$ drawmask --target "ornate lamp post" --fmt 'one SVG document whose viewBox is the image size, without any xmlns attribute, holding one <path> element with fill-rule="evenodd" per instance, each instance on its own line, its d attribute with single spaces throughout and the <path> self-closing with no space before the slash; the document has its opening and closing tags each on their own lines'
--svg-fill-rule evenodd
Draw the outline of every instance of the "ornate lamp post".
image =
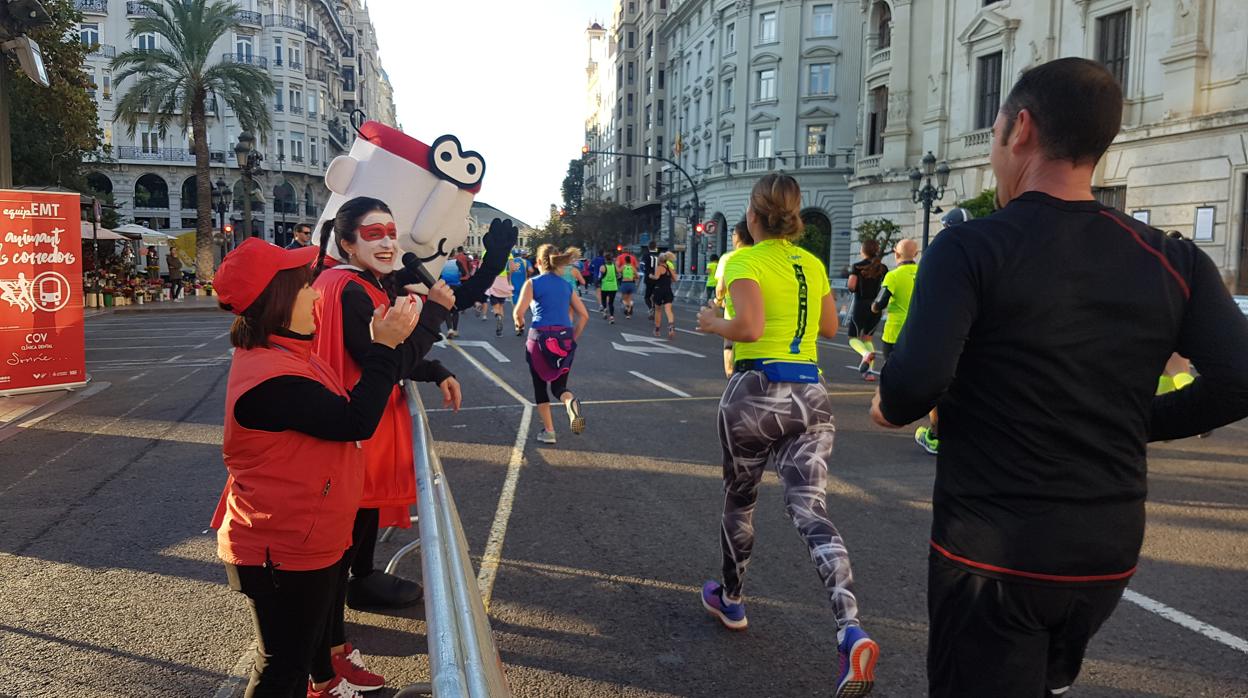
<svg viewBox="0 0 1248 698">
<path fill-rule="evenodd" d="M 223 258 L 226 251 L 225 226 L 225 217 L 230 205 L 231 191 L 229 187 L 223 179 L 219 178 L 215 183 L 212 195 L 212 199 L 214 208 L 218 214 L 219 220 L 219 233 L 221 236 L 222 254 Z"/>
<path fill-rule="evenodd" d="M 950 168 L 947 162 L 942 160 L 938 165 L 933 152 L 929 151 L 921 160 L 922 170 L 917 167 L 912 169 L 909 176 L 912 184 L 912 199 L 915 204 L 922 204 L 924 212 L 923 225 L 923 248 L 925 251 L 929 241 L 930 215 L 933 203 L 943 198 L 950 173 Z M 932 174 L 936 175 L 936 186 L 932 185 Z"/>
<path fill-rule="evenodd" d="M 254 150 L 255 139 L 249 132 L 245 131 L 239 134 L 238 142 L 234 149 L 243 180 L 243 215 L 242 234 L 244 239 L 253 236 L 251 203 L 252 193 L 255 188 L 254 177 L 262 172 L 261 163 L 264 155 Z"/>
</svg>

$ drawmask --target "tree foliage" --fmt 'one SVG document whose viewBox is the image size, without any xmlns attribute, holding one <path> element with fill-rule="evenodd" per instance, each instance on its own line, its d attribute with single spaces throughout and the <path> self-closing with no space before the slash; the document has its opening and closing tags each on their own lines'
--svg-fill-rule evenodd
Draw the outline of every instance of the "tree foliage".
<svg viewBox="0 0 1248 698">
<path fill-rule="evenodd" d="M 986 217 L 996 210 L 996 188 L 991 188 L 984 191 L 972 198 L 957 203 L 957 206 L 967 209 L 974 218 L 979 218 Z"/>
<path fill-rule="evenodd" d="M 821 229 L 819 226 L 812 224 L 806 224 L 803 235 L 798 239 L 797 244 L 801 247 L 809 251 L 822 261 L 827 261 L 829 255 L 831 238 L 830 234 Z"/>
<path fill-rule="evenodd" d="M 613 250 L 616 245 L 630 238 L 634 224 L 632 213 L 628 208 L 617 203 L 602 201 L 590 201 L 584 203 L 580 211 L 572 220 L 573 237 L 588 255 L 592 251 Z"/>
<path fill-rule="evenodd" d="M 196 161 L 197 191 L 196 263 L 199 279 L 212 279 L 214 255 L 207 129 L 207 118 L 222 115 L 226 105 L 233 111 L 243 129 L 253 132 L 258 139 L 271 127 L 267 102 L 275 87 L 267 72 L 257 66 L 235 62 L 210 63 L 216 41 L 239 29 L 238 6 L 227 0 L 141 0 L 149 15 L 132 21 L 129 37 L 150 33 L 159 36 L 159 48 L 127 50 L 112 61 L 119 92 L 122 83 L 135 79 L 117 103 L 116 114 L 132 138 L 140 122 L 164 136 L 172 125 L 190 129 Z"/>
<path fill-rule="evenodd" d="M 866 219 L 855 228 L 860 243 L 870 240 L 876 240 L 880 243 L 882 252 L 886 254 L 892 249 L 893 243 L 901 239 L 901 228 L 891 220 L 883 218 Z"/>
<path fill-rule="evenodd" d="M 561 188 L 564 209 L 570 215 L 574 215 L 580 212 L 583 204 L 583 193 L 584 161 L 580 157 L 569 161 L 568 169 Z"/>
<path fill-rule="evenodd" d="M 84 159 L 89 161 L 101 148 L 102 131 L 99 125 L 96 102 L 88 91 L 93 85 L 82 69 L 85 57 L 95 47 L 83 45 L 78 39 L 76 26 L 81 17 L 72 0 L 44 0 L 43 4 L 52 20 L 50 24 L 29 32 L 29 36 L 39 43 L 50 84 L 48 89 L 37 85 L 18 69 L 16 61 L 0 60 L 0 70 L 7 71 L 6 80 L 9 86 L 13 175 L 15 185 L 61 186 L 81 191 L 85 189 Z"/>
</svg>

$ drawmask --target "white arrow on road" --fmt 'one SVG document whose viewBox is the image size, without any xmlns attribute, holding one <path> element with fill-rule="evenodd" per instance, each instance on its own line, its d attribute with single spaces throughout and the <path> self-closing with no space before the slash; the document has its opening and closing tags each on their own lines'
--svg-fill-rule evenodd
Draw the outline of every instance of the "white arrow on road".
<svg viewBox="0 0 1248 698">
<path fill-rule="evenodd" d="M 628 333 L 621 333 L 622 338 L 627 342 L 640 343 L 642 344 L 623 344 L 612 342 L 613 348 L 620 351 L 648 356 L 652 354 L 681 354 L 705 359 L 705 355 L 690 351 L 674 346 L 670 342 L 661 339 L 636 335 Z"/>
<path fill-rule="evenodd" d="M 456 340 L 456 344 L 463 347 L 476 347 L 485 349 L 487 353 L 499 363 L 508 363 L 511 361 L 491 344 L 487 341 L 473 340 Z"/>
</svg>

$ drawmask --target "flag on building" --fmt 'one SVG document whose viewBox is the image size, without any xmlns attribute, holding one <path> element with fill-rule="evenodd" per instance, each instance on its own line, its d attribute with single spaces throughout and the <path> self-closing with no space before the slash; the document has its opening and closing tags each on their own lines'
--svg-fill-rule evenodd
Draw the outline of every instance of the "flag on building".
<svg viewBox="0 0 1248 698">
<path fill-rule="evenodd" d="M 673 151 L 675 155 L 679 155 L 683 152 L 684 148 L 683 139 L 683 135 L 679 133 L 676 136 L 675 141 L 673 147 Z"/>
</svg>

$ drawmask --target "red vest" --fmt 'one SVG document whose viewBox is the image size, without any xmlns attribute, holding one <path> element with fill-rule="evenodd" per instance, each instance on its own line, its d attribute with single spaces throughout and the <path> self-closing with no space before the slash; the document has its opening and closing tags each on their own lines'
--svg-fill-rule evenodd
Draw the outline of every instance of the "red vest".
<svg viewBox="0 0 1248 698">
<path fill-rule="evenodd" d="M 227 384 L 223 454 L 229 477 L 211 524 L 218 529 L 218 555 L 224 561 L 238 565 L 263 565 L 268 559 L 286 571 L 318 570 L 337 563 L 351 543 L 353 524 L 359 504 L 364 480 L 364 454 L 358 443 L 329 441 L 291 430 L 275 432 L 248 429 L 238 424 L 234 416 L 235 403 L 247 391 L 269 379 L 289 374 L 315 380 L 337 395 L 349 394 L 332 370 L 311 353 L 313 342 L 273 336 L 269 347 L 235 351 Z"/>
<path fill-rule="evenodd" d="M 360 508 L 381 508 L 381 527 L 396 526 L 407 527 L 410 523 L 407 507 L 416 502 L 416 485 L 413 465 L 413 442 L 411 418 L 401 389 L 395 385 L 379 425 L 373 437 L 363 443 L 366 464 L 364 490 Z M 341 295 L 348 282 L 357 284 L 367 292 L 375 306 L 390 306 L 390 299 L 384 291 L 361 280 L 355 270 L 347 268 L 336 268 L 323 271 L 312 285 L 322 294 L 316 304 L 317 330 L 312 351 L 332 368 L 344 386 L 352 387 L 357 383 L 361 375 L 359 366 L 346 350 L 343 335 Z"/>
</svg>

